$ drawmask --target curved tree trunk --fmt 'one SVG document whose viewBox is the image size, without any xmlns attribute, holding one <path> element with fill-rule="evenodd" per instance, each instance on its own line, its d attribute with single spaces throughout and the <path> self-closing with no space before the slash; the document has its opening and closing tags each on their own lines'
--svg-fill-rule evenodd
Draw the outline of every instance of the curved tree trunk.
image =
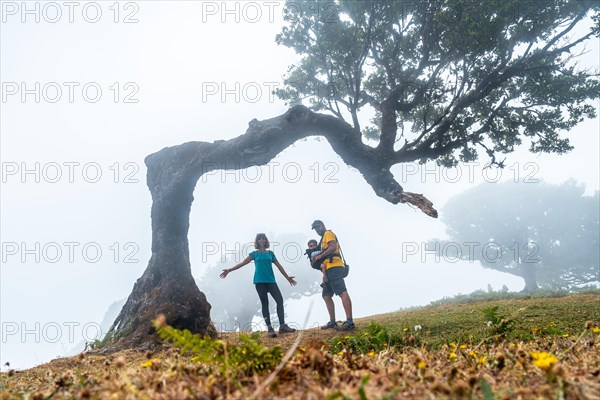
<svg viewBox="0 0 600 400">
<path fill-rule="evenodd" d="M 252 120 L 245 134 L 228 141 L 202 142 L 190 142 L 167 148 L 146 157 L 147 173 L 147 183 L 152 196 L 152 255 L 146 270 L 136 283 L 126 303 L 108 333 L 111 348 L 137 347 L 156 341 L 151 322 L 160 312 L 165 315 L 167 323 L 175 327 L 203 334 L 214 334 L 215 330 L 210 321 L 210 306 L 203 293 L 199 291 L 191 274 L 188 244 L 189 215 L 195 186 L 199 178 L 205 173 L 219 169 L 239 169 L 264 165 L 296 141 L 307 136 L 320 135 L 325 136 L 337 154 L 349 165 L 358 169 L 377 195 L 394 204 L 401 203 L 413 204 L 432 217 L 438 216 L 430 201 L 420 194 L 406 193 L 394 179 L 389 168 L 400 160 L 393 157 L 393 149 L 373 148 L 362 143 L 361 135 L 345 122 L 331 116 L 315 113 L 303 106 L 295 106 L 282 115 L 265 121 Z M 422 158 L 422 154 L 406 152 L 402 163 Z"/>
<path fill-rule="evenodd" d="M 537 282 L 536 274 L 533 265 L 529 265 L 525 264 L 523 270 L 522 277 L 525 282 L 525 286 L 522 292 L 527 293 L 532 293 L 536 292 L 539 288 Z"/>
<path fill-rule="evenodd" d="M 174 326 L 203 334 L 214 335 L 215 331 L 210 322 L 210 305 L 195 283 L 191 272 L 188 243 L 189 218 L 195 182 L 179 180 L 176 166 L 163 166 L 156 168 L 149 168 L 147 177 L 152 195 L 153 202 L 151 214 L 152 218 L 152 254 L 147 269 L 137 281 L 126 303 L 108 333 L 112 336 L 112 345 L 118 348 L 136 347 L 157 341 L 151 322 L 160 313 L 164 314 L 168 323 Z M 157 183 L 150 186 L 150 182 Z"/>
</svg>

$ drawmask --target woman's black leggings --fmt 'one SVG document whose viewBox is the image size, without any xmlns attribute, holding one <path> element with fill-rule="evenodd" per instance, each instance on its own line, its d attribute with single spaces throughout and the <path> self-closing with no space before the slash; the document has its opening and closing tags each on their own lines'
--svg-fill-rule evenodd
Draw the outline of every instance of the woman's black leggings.
<svg viewBox="0 0 600 400">
<path fill-rule="evenodd" d="M 271 326 L 268 297 L 269 292 L 273 298 L 276 302 L 277 306 L 277 313 L 279 321 L 280 326 L 284 324 L 284 304 L 282 295 L 278 286 L 276 283 L 256 283 L 255 286 L 261 302 L 262 308 L 262 314 L 268 327 Z"/>
</svg>

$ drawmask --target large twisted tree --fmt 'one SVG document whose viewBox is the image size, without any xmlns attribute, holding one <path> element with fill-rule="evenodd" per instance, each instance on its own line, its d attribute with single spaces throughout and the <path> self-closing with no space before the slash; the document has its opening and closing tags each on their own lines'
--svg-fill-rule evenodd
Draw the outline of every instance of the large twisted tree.
<svg viewBox="0 0 600 400">
<path fill-rule="evenodd" d="M 404 191 L 389 170 L 398 163 L 433 160 L 445 166 L 476 159 L 482 149 L 491 163 L 502 166 L 499 155 L 509 153 L 525 139 L 533 152 L 563 153 L 571 149 L 566 132 L 585 118 L 595 117 L 594 108 L 586 102 L 599 97 L 600 89 L 597 71 L 579 70 L 573 61 L 582 51 L 582 44 L 600 32 L 598 1 L 548 0 L 544 1 L 494 0 L 479 2 L 459 0 L 399 1 L 292 1 L 286 6 L 286 23 L 276 40 L 303 56 L 298 64 L 291 67 L 279 96 L 294 105 L 285 114 L 263 121 L 251 120 L 246 133 L 230 141 L 191 142 L 164 149 L 147 157 L 147 182 L 152 195 L 152 258 L 111 328 L 115 346 L 136 346 L 151 339 L 150 321 L 159 312 L 165 313 L 168 323 L 202 333 L 211 333 L 210 306 L 191 276 L 187 235 L 194 188 L 201 175 L 218 168 L 233 169 L 264 165 L 297 140 L 312 135 L 324 136 L 344 162 L 358 170 L 378 196 L 392 203 L 414 203 L 429 216 L 436 217 L 438 213 L 424 196 Z M 371 123 L 360 126 L 365 115 L 371 113 Z"/>
</svg>

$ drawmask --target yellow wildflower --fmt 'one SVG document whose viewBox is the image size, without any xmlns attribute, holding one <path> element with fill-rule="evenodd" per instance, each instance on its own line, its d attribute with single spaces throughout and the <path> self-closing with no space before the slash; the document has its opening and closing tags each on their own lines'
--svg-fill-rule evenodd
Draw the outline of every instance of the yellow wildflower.
<svg viewBox="0 0 600 400">
<path fill-rule="evenodd" d="M 596 326 L 597 327 L 594 327 L 592 331 L 595 333 L 600 333 L 600 327 Z"/>
<path fill-rule="evenodd" d="M 487 358 L 486 356 L 483 356 L 479 358 L 479 362 L 480 364 L 484 364 L 486 362 Z"/>
<path fill-rule="evenodd" d="M 529 354 L 534 359 L 533 364 L 545 371 L 547 371 L 558 362 L 557 358 L 553 355 L 547 352 L 533 352 Z"/>
<path fill-rule="evenodd" d="M 469 356 L 470 355 L 475 358 L 477 358 L 477 354 L 473 351 L 472 350 L 469 352 Z"/>
<path fill-rule="evenodd" d="M 142 364 L 141 366 L 144 367 L 152 367 L 153 363 L 152 360 L 148 360 L 148 361 Z"/>
<path fill-rule="evenodd" d="M 375 357 L 376 355 L 377 354 L 373 351 L 370 351 L 367 355 L 371 357 Z"/>
<path fill-rule="evenodd" d="M 460 349 L 465 349 L 467 347 L 464 343 L 463 345 L 460 345 Z"/>
<path fill-rule="evenodd" d="M 566 333 L 561 336 L 565 337 L 569 337 L 569 335 L 570 334 Z"/>
<path fill-rule="evenodd" d="M 406 332 L 410 329 L 407 328 L 403 328 L 403 331 Z"/>
<path fill-rule="evenodd" d="M 456 349 L 457 345 L 457 344 L 453 342 L 454 343 L 450 343 L 450 346 L 454 349 Z"/>
<path fill-rule="evenodd" d="M 534 327 L 534 328 L 531 329 L 531 333 L 536 334 L 539 330 L 539 329 Z"/>
<path fill-rule="evenodd" d="M 421 369 L 425 369 L 427 367 L 427 363 L 423 361 L 420 361 L 418 364 L 418 368 Z"/>
<path fill-rule="evenodd" d="M 449 355 L 449 359 L 452 361 L 454 361 L 455 360 L 457 356 L 455 352 L 451 352 Z"/>
</svg>

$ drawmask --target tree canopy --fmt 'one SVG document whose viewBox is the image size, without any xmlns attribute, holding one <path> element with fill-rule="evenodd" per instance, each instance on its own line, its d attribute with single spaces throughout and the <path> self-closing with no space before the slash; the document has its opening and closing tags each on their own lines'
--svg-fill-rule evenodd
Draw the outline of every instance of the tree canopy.
<svg viewBox="0 0 600 400">
<path fill-rule="evenodd" d="M 485 267 L 525 278 L 525 291 L 534 291 L 539 287 L 557 289 L 567 289 L 588 284 L 598 284 L 600 280 L 600 235 L 599 196 L 598 191 L 592 196 L 584 196 L 584 188 L 571 180 L 559 185 L 543 183 L 526 183 L 516 184 L 512 182 L 480 185 L 453 198 L 444 206 L 442 220 L 447 226 L 449 241 L 439 243 L 437 247 L 444 257 L 457 257 L 472 261 L 478 260 Z"/>
<path fill-rule="evenodd" d="M 285 79 L 285 88 L 277 91 L 278 96 L 296 105 L 306 99 L 313 111 L 326 111 L 345 121 L 366 138 L 378 140 L 377 149 L 380 162 L 387 167 L 400 162 L 435 160 L 444 167 L 475 160 L 482 150 L 494 165 L 504 166 L 498 155 L 510 153 L 525 140 L 529 142 L 531 152 L 563 153 L 571 149 L 566 132 L 585 118 L 595 118 L 595 109 L 586 101 L 600 96 L 599 72 L 578 69 L 574 60 L 585 51 L 580 45 L 600 32 L 598 1 L 547 0 L 543 1 L 493 0 L 479 2 L 459 0 L 399 1 L 352 1 L 320 2 L 295 0 L 288 3 L 285 26 L 277 37 L 277 42 L 293 49 L 302 57 L 297 64 L 291 66 Z M 372 118 L 362 126 L 360 111 Z"/>
</svg>

